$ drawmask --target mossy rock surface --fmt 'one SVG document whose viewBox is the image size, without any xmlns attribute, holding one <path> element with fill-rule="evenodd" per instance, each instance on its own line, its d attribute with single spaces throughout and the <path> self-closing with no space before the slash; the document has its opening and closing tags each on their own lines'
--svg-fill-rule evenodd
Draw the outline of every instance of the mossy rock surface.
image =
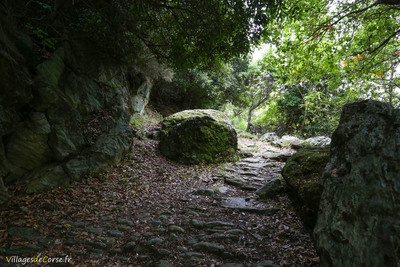
<svg viewBox="0 0 400 267">
<path fill-rule="evenodd" d="M 222 113 L 214 110 L 193 110 L 180 112 L 172 115 L 163 120 L 162 125 L 164 132 L 159 145 L 160 150 L 167 158 L 187 164 L 195 164 L 203 162 L 219 162 L 231 159 L 235 154 L 237 150 L 237 136 L 235 130 Z"/>
<path fill-rule="evenodd" d="M 191 110 L 185 110 L 171 115 L 162 120 L 161 125 L 163 130 L 168 132 L 171 128 L 184 121 L 191 118 L 198 117 L 208 116 L 212 118 L 216 121 L 225 121 L 229 123 L 227 117 L 221 112 L 216 110 L 210 109 L 195 109 Z"/>
<path fill-rule="evenodd" d="M 286 182 L 289 188 L 306 208 L 305 210 L 304 219 L 307 225 L 311 226 L 315 225 L 322 191 L 322 187 L 320 183 L 320 179 L 329 160 L 330 156 L 329 151 L 300 151 L 290 157 L 282 171 L 282 175 Z"/>
</svg>

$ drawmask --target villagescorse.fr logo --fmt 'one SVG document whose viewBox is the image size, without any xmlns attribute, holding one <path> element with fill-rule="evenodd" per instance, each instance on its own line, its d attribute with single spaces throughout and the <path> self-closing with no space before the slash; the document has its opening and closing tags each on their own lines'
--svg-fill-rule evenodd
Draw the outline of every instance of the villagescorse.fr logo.
<svg viewBox="0 0 400 267">
<path fill-rule="evenodd" d="M 46 256 L 42 257 L 37 256 L 35 257 L 24 257 L 14 256 L 10 256 L 5 258 L 8 263 L 18 263 L 24 265 L 30 263 L 69 263 L 72 258 L 68 256 L 62 257 L 50 257 Z"/>
</svg>

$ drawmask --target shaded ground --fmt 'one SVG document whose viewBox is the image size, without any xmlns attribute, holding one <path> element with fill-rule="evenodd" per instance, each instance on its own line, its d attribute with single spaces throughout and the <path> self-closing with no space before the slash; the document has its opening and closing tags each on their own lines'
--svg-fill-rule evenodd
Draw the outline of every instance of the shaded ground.
<svg viewBox="0 0 400 267">
<path fill-rule="evenodd" d="M 158 153 L 156 141 L 135 139 L 131 154 L 117 166 L 94 178 L 67 187 L 59 188 L 45 194 L 14 198 L 8 207 L 0 211 L 0 252 L 9 255 L 24 255 L 44 257 L 71 257 L 70 265 L 77 266 L 271 266 L 272 262 L 284 266 L 318 266 L 318 258 L 309 235 L 296 214 L 285 192 L 265 202 L 260 202 L 254 190 L 280 174 L 283 164 L 272 150 L 277 150 L 250 139 L 241 139 L 242 148 L 253 155 L 238 162 L 223 165 L 185 166 L 167 160 Z M 6 266 L 7 260 L 5 256 L 0 256 L 0 266 Z"/>
</svg>

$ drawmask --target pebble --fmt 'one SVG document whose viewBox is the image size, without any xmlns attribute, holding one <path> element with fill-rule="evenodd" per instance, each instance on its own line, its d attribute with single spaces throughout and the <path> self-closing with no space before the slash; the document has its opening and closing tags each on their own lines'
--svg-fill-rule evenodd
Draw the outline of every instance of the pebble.
<svg viewBox="0 0 400 267">
<path fill-rule="evenodd" d="M 133 221 L 126 219 L 118 219 L 118 224 L 129 226 L 133 226 L 134 225 Z"/>
<path fill-rule="evenodd" d="M 202 253 L 192 252 L 188 252 L 186 253 L 180 254 L 180 257 L 191 261 L 195 261 L 200 260 L 205 258 L 205 255 L 201 254 Z"/>
<path fill-rule="evenodd" d="M 185 231 L 184 229 L 176 225 L 171 225 L 168 227 L 168 231 L 174 233 L 184 233 Z"/>
<path fill-rule="evenodd" d="M 133 251 L 136 247 L 136 242 L 132 241 L 127 243 L 123 246 L 122 251 L 125 253 L 133 252 Z"/>
<path fill-rule="evenodd" d="M 116 237 L 120 237 L 123 236 L 123 233 L 117 230 L 111 230 L 106 233 L 110 236 Z"/>
<path fill-rule="evenodd" d="M 154 239 L 150 239 L 146 244 L 148 246 L 152 246 L 158 244 L 160 244 L 164 242 L 164 240 L 160 238 L 152 238 Z"/>
<path fill-rule="evenodd" d="M 214 253 L 220 253 L 224 252 L 225 248 L 224 246 L 219 244 L 207 242 L 201 242 L 194 244 L 193 247 L 196 250 L 201 250 Z"/>
</svg>

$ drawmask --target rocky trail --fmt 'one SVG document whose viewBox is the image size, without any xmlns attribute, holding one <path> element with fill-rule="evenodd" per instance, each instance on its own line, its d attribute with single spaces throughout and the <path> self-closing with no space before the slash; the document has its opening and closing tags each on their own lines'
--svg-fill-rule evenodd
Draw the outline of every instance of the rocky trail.
<svg viewBox="0 0 400 267">
<path fill-rule="evenodd" d="M 221 266 L 228 267 L 251 266 L 318 266 L 319 261 L 309 233 L 297 215 L 284 186 L 276 179 L 281 177 L 280 172 L 290 152 L 277 149 L 259 141 L 241 138 L 240 145 L 246 156 L 235 162 L 218 165 L 186 166 L 167 160 L 158 153 L 156 141 L 135 139 L 131 154 L 115 168 L 105 171 L 98 176 L 69 186 L 55 189 L 45 194 L 21 197 L 15 196 L 10 205 L 0 210 L 0 266 L 14 266 L 6 256 L 64 258 L 70 262 L 54 266 Z M 267 184 L 263 191 L 256 191 Z"/>
</svg>

